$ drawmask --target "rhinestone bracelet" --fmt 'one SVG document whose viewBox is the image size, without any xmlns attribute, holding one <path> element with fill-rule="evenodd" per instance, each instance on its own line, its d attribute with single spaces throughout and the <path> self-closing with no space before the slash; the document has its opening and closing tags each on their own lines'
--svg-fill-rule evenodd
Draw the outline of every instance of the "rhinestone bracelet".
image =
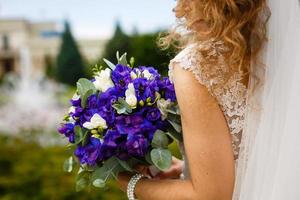
<svg viewBox="0 0 300 200">
<path fill-rule="evenodd" d="M 128 184 L 127 189 L 127 194 L 128 200 L 135 200 L 134 190 L 136 185 L 139 180 L 147 176 L 143 175 L 144 174 L 136 174 L 134 175 L 133 175 Z"/>
</svg>

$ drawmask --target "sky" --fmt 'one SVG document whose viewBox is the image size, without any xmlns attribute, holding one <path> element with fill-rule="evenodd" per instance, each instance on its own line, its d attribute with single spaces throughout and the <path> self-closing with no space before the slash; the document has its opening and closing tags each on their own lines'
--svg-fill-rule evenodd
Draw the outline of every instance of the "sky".
<svg viewBox="0 0 300 200">
<path fill-rule="evenodd" d="M 165 28 L 169 28 L 175 21 L 174 14 L 172 10 L 176 2 L 173 0 L 0 0 L 0 18 L 24 18 L 35 22 L 42 21 L 52 21 L 61 23 L 64 19 L 68 19 L 71 24 L 74 35 L 79 38 L 107 38 L 113 33 L 116 21 L 119 20 L 123 28 L 127 33 L 131 33 L 135 29 L 142 33 L 154 31 Z"/>
</svg>

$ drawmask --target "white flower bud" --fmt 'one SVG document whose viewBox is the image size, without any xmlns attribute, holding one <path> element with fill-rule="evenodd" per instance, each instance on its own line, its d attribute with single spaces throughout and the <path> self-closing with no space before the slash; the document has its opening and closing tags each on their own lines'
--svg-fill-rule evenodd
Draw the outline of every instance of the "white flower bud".
<svg viewBox="0 0 300 200">
<path fill-rule="evenodd" d="M 126 95 L 125 101 L 132 107 L 136 107 L 137 103 L 137 97 L 136 99 L 135 89 L 133 83 L 129 83 L 128 85 L 128 89 L 125 92 L 125 97 Z"/>
</svg>

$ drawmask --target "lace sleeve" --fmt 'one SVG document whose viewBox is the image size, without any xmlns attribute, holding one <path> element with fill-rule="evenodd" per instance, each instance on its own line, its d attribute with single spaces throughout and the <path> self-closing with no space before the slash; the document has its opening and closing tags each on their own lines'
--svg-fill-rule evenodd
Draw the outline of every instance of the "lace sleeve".
<svg viewBox="0 0 300 200">
<path fill-rule="evenodd" d="M 244 121 L 244 116 L 246 105 L 246 101 L 247 87 L 242 82 L 242 76 L 241 72 L 233 72 L 224 60 L 224 54 L 227 50 L 222 42 L 216 42 L 208 41 L 200 44 L 196 43 L 188 46 L 178 54 L 175 58 L 170 61 L 169 70 L 169 77 L 172 83 L 174 82 L 173 69 L 175 65 L 180 67 L 193 73 L 198 82 L 206 87 L 212 96 L 215 97 L 225 117 L 232 137 L 232 143 L 235 159 L 237 159 L 240 147 L 241 138 Z M 200 47 L 202 51 L 198 51 Z M 200 52 L 205 52 L 204 54 Z"/>
<path fill-rule="evenodd" d="M 189 45 L 176 56 L 175 58 L 170 61 L 169 68 L 169 78 L 173 83 L 173 69 L 175 65 L 178 65 L 184 69 L 192 72 L 199 83 L 207 87 L 207 88 L 212 95 L 215 96 L 214 90 L 212 89 L 221 84 L 226 74 L 228 74 L 229 70 L 224 61 L 223 57 L 223 53 L 227 50 L 222 42 L 214 42 L 210 40 L 200 43 L 194 43 Z M 209 60 L 211 64 L 205 64 L 203 60 Z M 200 53 L 199 49 L 207 53 L 204 55 Z"/>
</svg>

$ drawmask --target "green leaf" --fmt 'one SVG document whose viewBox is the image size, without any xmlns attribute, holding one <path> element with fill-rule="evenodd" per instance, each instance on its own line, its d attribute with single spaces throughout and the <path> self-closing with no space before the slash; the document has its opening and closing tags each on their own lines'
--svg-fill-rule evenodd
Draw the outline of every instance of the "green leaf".
<svg viewBox="0 0 300 200">
<path fill-rule="evenodd" d="M 93 94 L 97 91 L 94 85 L 90 80 L 83 78 L 82 78 L 78 80 L 77 85 L 77 89 L 79 94 L 81 98 L 81 106 L 84 108 L 86 105 L 86 101 L 89 96 Z"/>
<path fill-rule="evenodd" d="M 132 109 L 130 105 L 126 102 L 124 98 L 119 97 L 118 100 L 119 103 L 125 107 L 127 112 L 130 113 L 132 112 Z"/>
<path fill-rule="evenodd" d="M 75 143 L 78 144 L 82 141 L 83 137 L 83 133 L 81 128 L 78 124 L 78 126 L 75 126 L 74 130 L 75 134 Z"/>
<path fill-rule="evenodd" d="M 89 136 L 88 130 L 86 130 L 83 132 L 83 136 L 82 141 L 81 141 L 83 146 L 85 146 L 87 144 L 88 140 L 88 134 Z"/>
<path fill-rule="evenodd" d="M 98 179 L 102 180 L 102 185 L 106 186 L 105 185 L 105 184 L 109 179 L 116 178 L 118 173 L 123 170 L 123 168 L 118 161 L 117 158 L 113 157 L 104 162 L 102 167 L 96 169 L 93 173 L 91 178 L 93 182 Z"/>
<path fill-rule="evenodd" d="M 90 96 L 95 92 L 91 89 L 89 90 L 82 96 L 81 101 L 81 107 L 84 108 L 86 107 L 86 103 L 89 96 Z"/>
<path fill-rule="evenodd" d="M 168 119 L 168 121 L 177 132 L 180 133 L 182 132 L 182 128 L 180 124 L 179 124 L 173 120 Z"/>
<path fill-rule="evenodd" d="M 114 70 L 116 66 L 114 65 L 116 64 L 114 64 L 108 60 L 104 58 L 103 60 L 108 66 L 111 70 Z"/>
<path fill-rule="evenodd" d="M 77 83 L 77 89 L 80 96 L 83 97 L 87 91 L 88 92 L 89 90 L 93 90 L 91 91 L 96 92 L 96 89 L 93 83 L 89 80 L 85 78 L 80 78 Z"/>
<path fill-rule="evenodd" d="M 117 113 L 120 114 L 126 114 L 126 107 L 120 104 L 113 104 L 112 106 L 115 110 L 116 108 Z"/>
<path fill-rule="evenodd" d="M 135 58 L 133 57 L 131 57 L 129 62 L 130 62 L 131 69 L 132 68 L 134 68 Z"/>
<path fill-rule="evenodd" d="M 171 152 L 167 149 L 156 148 L 158 149 L 153 149 L 150 154 L 151 158 L 152 161 L 157 168 L 163 171 L 165 171 L 169 169 L 171 165 L 172 160 L 172 156 Z"/>
<path fill-rule="evenodd" d="M 126 66 L 128 65 L 126 55 L 127 57 L 127 53 L 124 53 L 118 60 L 118 64 L 120 64 Z"/>
<path fill-rule="evenodd" d="M 69 173 L 72 172 L 73 168 L 75 164 L 75 162 L 72 156 L 70 157 L 64 161 L 64 166 L 63 164 L 64 171 L 69 172 Z"/>
<path fill-rule="evenodd" d="M 120 59 L 119 51 L 117 51 L 116 54 L 117 61 L 121 60 Z"/>
<path fill-rule="evenodd" d="M 183 142 L 183 137 L 181 131 L 180 133 L 176 131 L 172 126 L 171 128 L 169 128 L 167 133 L 165 134 L 167 134 L 174 139 L 178 141 Z"/>
<path fill-rule="evenodd" d="M 97 179 L 95 180 L 94 180 L 92 184 L 93 184 L 93 186 L 100 188 L 104 188 L 106 184 L 102 179 Z"/>
<path fill-rule="evenodd" d="M 90 185 L 90 172 L 86 171 L 85 171 L 81 169 L 78 174 L 76 178 L 76 190 L 77 192 L 81 191 L 86 188 L 86 187 Z"/>
<path fill-rule="evenodd" d="M 154 165 L 151 159 L 151 155 L 149 151 L 145 156 L 145 160 L 149 163 L 147 164 Z"/>
<path fill-rule="evenodd" d="M 82 128 L 78 125 L 77 126 L 76 125 L 74 129 L 75 135 L 75 144 L 80 144 L 82 142 L 83 147 L 85 145 L 87 141 L 86 142 L 88 134 L 88 130 L 84 130 L 83 132 Z"/>
<path fill-rule="evenodd" d="M 161 130 L 157 130 L 154 134 L 153 138 L 152 143 L 151 142 L 152 147 L 157 148 L 167 148 L 169 144 L 169 140 L 167 135 L 162 131 Z"/>
<path fill-rule="evenodd" d="M 117 158 L 117 159 L 120 164 L 126 171 L 133 172 L 133 170 L 131 166 L 126 162 Z"/>
</svg>

